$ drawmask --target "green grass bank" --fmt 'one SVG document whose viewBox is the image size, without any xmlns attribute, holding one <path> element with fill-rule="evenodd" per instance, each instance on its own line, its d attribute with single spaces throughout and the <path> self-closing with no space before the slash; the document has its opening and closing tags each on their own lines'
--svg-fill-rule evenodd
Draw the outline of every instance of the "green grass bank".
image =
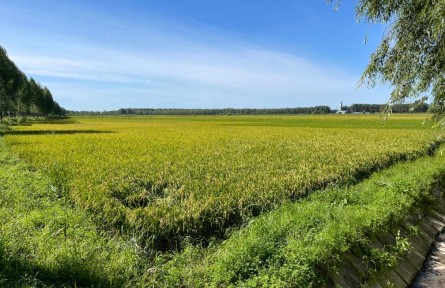
<svg viewBox="0 0 445 288">
<path fill-rule="evenodd" d="M 86 213 L 73 207 L 64 194 L 50 183 L 48 176 L 32 169 L 10 153 L 0 136 L 0 287 L 132 287 L 141 267 L 137 249 L 131 241 L 122 239 L 98 230 L 96 226 Z"/>
</svg>

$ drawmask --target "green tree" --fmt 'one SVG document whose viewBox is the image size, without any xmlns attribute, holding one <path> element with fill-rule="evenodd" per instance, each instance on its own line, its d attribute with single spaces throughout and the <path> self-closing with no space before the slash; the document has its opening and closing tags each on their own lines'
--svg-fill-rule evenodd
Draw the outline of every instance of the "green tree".
<svg viewBox="0 0 445 288">
<path fill-rule="evenodd" d="M 445 117 L 445 0 L 359 0 L 356 6 L 356 13 L 358 20 L 364 20 L 370 23 L 384 23 L 388 25 L 386 32 L 379 47 L 370 57 L 370 61 L 361 78 L 361 84 L 372 88 L 379 83 L 390 83 L 393 88 L 387 107 L 409 101 L 422 106 L 424 102 L 431 101 L 430 111 L 434 113 L 435 118 L 444 124 Z M 341 0 L 334 1 L 328 0 L 328 2 L 335 2 L 340 6 Z"/>
<path fill-rule="evenodd" d="M 48 115 L 52 113 L 54 102 L 53 98 L 51 93 L 47 87 L 44 87 L 42 91 L 42 100 L 40 104 L 40 110 L 42 114 Z"/>
<path fill-rule="evenodd" d="M 370 61 L 362 76 L 361 83 L 373 88 L 377 83 L 388 83 L 392 85 L 393 89 L 389 100 L 389 104 L 403 103 L 407 101 L 414 101 L 420 105 L 426 101 L 431 101 L 430 111 L 434 113 L 436 120 L 445 121 L 445 0 L 359 0 L 356 6 L 356 13 L 359 20 L 364 20 L 371 23 L 386 23 L 388 27 L 379 47 L 370 57 Z"/>
<path fill-rule="evenodd" d="M 0 45 L 0 120 L 6 114 L 15 112 L 17 99 L 19 88 L 22 84 L 23 77 L 21 72 L 16 66 L 8 57 L 6 52 Z"/>
<path fill-rule="evenodd" d="M 32 114 L 45 116 L 54 115 L 63 115 L 67 112 L 58 103 L 54 101 L 53 97 L 50 91 L 47 87 L 43 87 L 31 77 L 28 82 L 28 80 L 26 76 L 9 58 L 4 48 L 0 47 L 0 121 L 4 115 L 14 116 L 18 115 L 28 115 Z"/>
<path fill-rule="evenodd" d="M 19 89 L 18 93 L 17 106 L 18 113 L 21 115 L 27 115 L 30 113 L 30 109 L 33 95 L 32 96 L 31 86 L 25 75 L 23 73 L 23 78 L 22 85 Z"/>
<path fill-rule="evenodd" d="M 30 84 L 31 93 L 32 97 L 30 113 L 35 115 L 39 115 L 43 113 L 42 108 L 42 103 L 44 100 L 44 95 L 43 89 L 40 84 L 40 83 L 36 82 L 32 77 L 29 82 Z"/>
</svg>

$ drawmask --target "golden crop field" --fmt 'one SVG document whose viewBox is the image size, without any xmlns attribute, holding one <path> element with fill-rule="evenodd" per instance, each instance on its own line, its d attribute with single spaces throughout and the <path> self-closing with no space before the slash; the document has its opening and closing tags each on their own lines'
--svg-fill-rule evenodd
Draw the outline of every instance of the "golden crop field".
<svg viewBox="0 0 445 288">
<path fill-rule="evenodd" d="M 136 117 L 80 117 L 48 122 L 36 122 L 29 126 L 19 127 L 5 137 L 7 143 L 13 151 L 36 168 L 48 172 L 58 186 L 53 188 L 61 193 L 67 193 L 77 206 L 93 213 L 98 221 L 106 228 L 111 228 L 133 236 L 148 248 L 165 249 L 175 247 L 186 236 L 201 242 L 222 235 L 229 227 L 240 224 L 285 202 L 296 199 L 327 185 L 340 185 L 352 183 L 395 161 L 426 154 L 437 142 L 437 131 L 424 124 L 425 115 L 394 115 L 387 121 L 381 121 L 377 115 L 330 115 L 326 116 L 280 116 Z"/>
</svg>

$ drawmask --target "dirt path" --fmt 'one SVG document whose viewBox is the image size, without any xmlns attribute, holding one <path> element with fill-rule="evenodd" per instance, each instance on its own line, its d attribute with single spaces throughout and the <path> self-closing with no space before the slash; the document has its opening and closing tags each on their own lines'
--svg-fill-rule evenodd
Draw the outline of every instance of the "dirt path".
<svg viewBox="0 0 445 288">
<path fill-rule="evenodd" d="M 443 230 L 442 233 L 436 238 L 436 242 L 433 246 L 423 269 L 410 287 L 414 288 L 418 288 L 445 287 L 445 233 Z"/>
</svg>

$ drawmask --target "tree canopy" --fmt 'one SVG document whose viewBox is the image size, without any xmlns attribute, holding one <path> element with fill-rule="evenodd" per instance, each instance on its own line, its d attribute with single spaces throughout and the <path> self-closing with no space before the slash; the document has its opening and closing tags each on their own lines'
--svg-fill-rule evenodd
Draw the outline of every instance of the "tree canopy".
<svg viewBox="0 0 445 288">
<path fill-rule="evenodd" d="M 384 23 L 389 24 L 378 49 L 371 55 L 369 63 L 362 76 L 361 84 L 372 87 L 379 83 L 388 83 L 392 85 L 393 89 L 389 100 L 389 104 L 403 103 L 407 101 L 415 101 L 420 104 L 426 101 L 431 102 L 430 111 L 434 113 L 436 119 L 443 121 L 445 117 L 445 0 L 359 0 L 356 6 L 356 13 L 358 18 L 372 23 Z"/>
<path fill-rule="evenodd" d="M 28 79 L 24 73 L 10 60 L 5 49 L 0 46 L 0 120 L 5 116 L 13 116 L 20 115 L 24 116 L 29 115 L 38 115 L 42 116 L 57 115 L 61 115 L 65 114 L 65 110 L 58 103 L 54 101 L 51 93 L 47 87 L 43 87 L 32 78 Z"/>
</svg>

